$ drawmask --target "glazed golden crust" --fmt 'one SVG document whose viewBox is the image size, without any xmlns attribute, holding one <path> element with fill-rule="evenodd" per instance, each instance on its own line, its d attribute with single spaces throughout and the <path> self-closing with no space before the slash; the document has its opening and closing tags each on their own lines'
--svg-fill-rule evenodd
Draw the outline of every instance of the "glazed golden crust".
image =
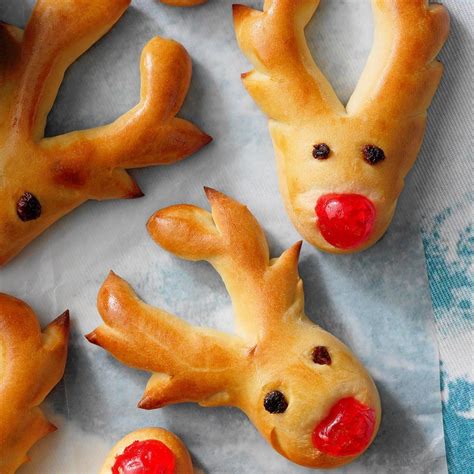
<svg viewBox="0 0 474 474">
<path fill-rule="evenodd" d="M 100 290 L 98 297 L 98 310 L 105 323 L 87 336 L 89 341 L 102 347 L 126 364 L 152 373 L 139 407 L 149 409 L 186 401 L 193 401 L 205 406 L 230 405 L 242 409 L 273 447 L 293 462 L 312 467 L 334 467 L 350 462 L 355 456 L 331 456 L 314 448 L 310 439 L 315 426 L 324 419 L 338 400 L 352 396 L 375 411 L 376 423 L 373 438 L 380 422 L 380 403 L 375 385 L 364 368 L 345 345 L 310 321 L 304 313 L 303 285 L 298 273 L 298 260 L 301 243 L 296 244 L 276 259 L 270 259 L 268 245 L 263 232 L 255 218 L 245 206 L 212 189 L 205 189 L 213 214 L 192 205 L 177 205 L 159 211 L 148 221 L 148 230 L 155 241 L 163 248 L 185 259 L 209 261 L 222 277 L 232 300 L 237 322 L 238 336 L 192 326 L 177 317 L 142 302 L 124 280 L 111 273 Z M 265 411 L 262 399 L 272 390 L 282 390 L 288 398 L 289 408 L 285 413 L 276 415 Z M 315 365 L 310 356 L 315 346 L 327 346 L 332 358 L 331 365 Z"/>
<path fill-rule="evenodd" d="M 162 428 L 149 427 L 137 430 L 128 434 L 119 441 L 112 449 L 109 453 L 102 467 L 100 474 L 110 474 L 114 465 L 116 456 L 120 455 L 129 446 L 136 441 L 157 440 L 163 442 L 173 453 L 176 457 L 175 474 L 193 474 L 193 469 L 190 455 L 184 443 L 174 434 Z"/>
<path fill-rule="evenodd" d="M 0 68 L 0 265 L 7 262 L 32 240 L 58 219 L 88 199 L 132 198 L 143 196 L 142 191 L 124 169 L 171 163 L 188 156 L 209 142 L 211 138 L 189 122 L 175 117 L 183 102 L 190 84 L 192 66 L 190 57 L 182 46 L 171 40 L 155 37 L 144 48 L 141 59 L 141 96 L 139 104 L 109 125 L 50 138 L 43 138 L 47 115 L 52 106 L 65 72 L 69 65 L 112 27 L 129 5 L 130 0 L 38 0 L 24 33 L 15 27 L 0 23 L 0 46 L 2 50 Z M 25 192 L 31 193 L 41 204 L 41 214 L 25 221 L 18 216 L 18 202 Z"/>
<path fill-rule="evenodd" d="M 372 0 L 375 22 L 374 45 L 363 73 L 346 107 L 338 99 L 330 84 L 313 61 L 304 36 L 304 29 L 318 6 L 319 0 L 265 0 L 263 13 L 241 5 L 234 5 L 234 20 L 237 39 L 242 50 L 256 68 L 242 76 L 245 87 L 270 120 L 269 126 L 275 151 L 281 193 L 292 222 L 303 237 L 319 249 L 336 253 L 346 253 L 368 248 L 381 238 L 391 221 L 405 177 L 415 160 L 423 138 L 427 110 L 442 75 L 442 66 L 435 58 L 446 39 L 449 28 L 449 18 L 445 9 L 439 4 L 428 5 L 427 0 Z M 371 200 L 376 210 L 376 221 L 369 238 L 356 248 L 337 248 L 326 241 L 319 231 L 315 207 L 318 197 L 329 193 L 360 194 Z M 365 145 L 375 145 L 384 151 L 386 159 L 372 166 L 363 159 L 362 149 Z M 313 146 L 322 143 L 329 145 L 331 153 L 327 160 L 315 160 L 312 155 Z"/>
<path fill-rule="evenodd" d="M 69 329 L 69 316 L 67 311 L 54 321 L 42 332 L 32 309 L 16 298 L 0 293 L 0 474 L 12 474 L 24 463 L 28 461 L 27 452 L 38 440 L 57 428 L 47 421 L 39 407 L 47 395 L 63 376 L 67 354 L 67 345 Z"/>
</svg>

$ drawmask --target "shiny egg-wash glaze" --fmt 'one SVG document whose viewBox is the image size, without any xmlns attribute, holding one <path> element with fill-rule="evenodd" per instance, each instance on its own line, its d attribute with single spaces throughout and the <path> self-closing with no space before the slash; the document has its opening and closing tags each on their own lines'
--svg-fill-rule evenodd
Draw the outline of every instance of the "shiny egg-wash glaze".
<svg viewBox="0 0 474 474">
<path fill-rule="evenodd" d="M 13 474 L 21 465 L 29 460 L 28 451 L 39 440 L 56 429 L 45 417 L 39 406 L 62 377 L 65 369 L 69 331 L 69 315 L 67 311 L 47 326 L 43 332 L 33 311 L 28 305 L 14 297 L 0 293 L 0 474 Z"/>
<path fill-rule="evenodd" d="M 214 190 L 207 188 L 206 193 L 212 208 L 212 214 L 193 205 L 177 205 L 159 211 L 148 221 L 148 230 L 155 241 L 163 248 L 185 259 L 209 261 L 220 274 L 231 297 L 237 321 L 239 336 L 193 326 L 163 310 L 146 305 L 136 295 L 128 283 L 111 272 L 98 294 L 98 309 L 105 323 L 87 336 L 89 341 L 104 348 L 126 365 L 153 372 L 139 406 L 146 409 L 160 408 L 168 404 L 193 401 L 205 406 L 235 406 L 244 411 L 273 448 L 293 462 L 312 467 L 334 467 L 349 463 L 369 446 L 377 432 L 381 415 L 379 398 L 375 385 L 365 369 L 345 345 L 309 320 L 304 312 L 303 284 L 298 274 L 298 260 L 301 243 L 296 244 L 276 259 L 270 259 L 267 241 L 257 221 L 245 206 Z"/>
<path fill-rule="evenodd" d="M 209 142 L 210 138 L 191 123 L 175 117 L 189 88 L 192 67 L 190 57 L 182 46 L 171 40 L 155 37 L 144 48 L 141 59 L 141 95 L 139 104 L 111 124 L 87 130 L 73 132 L 50 138 L 44 138 L 46 119 L 55 99 L 66 69 L 113 26 L 128 7 L 130 0 L 38 0 L 24 32 L 13 26 L 0 23 L 0 265 L 5 264 L 48 227 L 73 209 L 89 199 L 135 198 L 143 195 L 139 187 L 124 169 L 171 163 L 193 153 Z"/>
<path fill-rule="evenodd" d="M 346 107 L 340 102 L 330 84 L 317 67 L 307 46 L 304 30 L 317 8 L 319 0 L 265 0 L 263 12 L 241 5 L 234 5 L 235 31 L 240 47 L 256 69 L 242 75 L 245 87 L 270 120 L 269 127 L 275 151 L 281 192 L 290 218 L 301 235 L 316 248 L 333 253 L 348 253 L 368 248 L 380 239 L 391 222 L 406 175 L 414 163 L 423 139 L 428 107 L 439 83 L 443 69 L 436 56 L 446 39 L 449 28 L 449 18 L 446 9 L 437 3 L 429 5 L 427 0 L 372 0 L 375 28 L 373 48 L 357 86 Z"/>
</svg>

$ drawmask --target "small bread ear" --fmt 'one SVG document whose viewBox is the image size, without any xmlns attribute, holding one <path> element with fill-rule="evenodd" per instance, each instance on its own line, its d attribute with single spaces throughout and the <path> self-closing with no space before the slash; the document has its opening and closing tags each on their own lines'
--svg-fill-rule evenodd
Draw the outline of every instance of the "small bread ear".
<svg viewBox="0 0 474 474">
<path fill-rule="evenodd" d="M 176 205 L 161 210 L 155 213 L 149 220 L 147 224 L 147 229 L 151 236 L 161 247 L 174 254 L 183 258 L 191 260 L 208 260 L 215 256 L 219 255 L 223 250 L 221 242 L 221 238 L 210 213 L 198 207 L 191 205 Z"/>
</svg>

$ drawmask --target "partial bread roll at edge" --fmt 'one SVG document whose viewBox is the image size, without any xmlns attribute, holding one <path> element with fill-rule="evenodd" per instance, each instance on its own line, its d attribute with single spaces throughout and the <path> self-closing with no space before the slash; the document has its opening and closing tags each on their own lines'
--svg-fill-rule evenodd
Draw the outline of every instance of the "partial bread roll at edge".
<svg viewBox="0 0 474 474">
<path fill-rule="evenodd" d="M 185 445 L 176 435 L 169 431 L 162 428 L 151 427 L 149 428 L 143 428 L 132 432 L 128 434 L 119 441 L 114 446 L 107 456 L 99 474 L 111 474 L 114 465 L 116 461 L 117 456 L 122 455 L 125 449 L 137 441 L 141 441 L 156 440 L 162 442 L 165 446 L 171 450 L 175 457 L 176 464 L 174 474 L 193 474 L 193 468 L 190 455 Z"/>
<path fill-rule="evenodd" d="M 69 330 L 69 312 L 65 312 L 45 328 L 42 332 L 37 319 L 32 309 L 19 299 L 0 293 L 0 474 L 12 474 L 24 463 L 29 460 L 28 451 L 40 439 L 56 429 L 45 417 L 39 406 L 48 394 L 63 376 L 66 362 Z"/>
</svg>

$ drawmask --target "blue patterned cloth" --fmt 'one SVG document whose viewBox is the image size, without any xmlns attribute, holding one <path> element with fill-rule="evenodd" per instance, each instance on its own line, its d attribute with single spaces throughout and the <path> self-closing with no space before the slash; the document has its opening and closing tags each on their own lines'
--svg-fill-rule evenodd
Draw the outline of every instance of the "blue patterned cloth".
<svg viewBox="0 0 474 474">
<path fill-rule="evenodd" d="M 413 171 L 408 178 L 417 189 L 417 202 L 413 203 L 413 219 L 420 220 L 439 344 L 441 379 L 446 449 L 450 474 L 465 474 L 474 473 L 474 385 L 473 362 L 473 256 L 474 250 L 472 172 L 472 158 L 474 147 L 472 124 L 473 89 L 472 84 L 474 23 L 472 14 L 474 0 L 442 0 L 450 12 L 451 22 L 451 32 L 448 40 L 439 57 L 446 67 L 443 79 L 429 112 L 428 126 L 422 150 Z M 18 23 L 24 23 L 29 14 L 33 1 L 5 2 L 0 1 L 2 19 L 17 18 Z M 344 1 L 333 0 L 332 8 L 341 8 L 341 15 L 351 14 L 354 9 L 347 9 Z M 333 74 L 335 85 L 346 76 Z M 139 28 L 148 29 L 148 23 L 141 18 Z M 323 60 L 325 52 L 322 48 L 319 58 Z M 335 51 L 328 49 L 327 54 L 332 55 Z M 269 174 L 274 172 L 273 167 L 269 167 Z M 353 15 L 360 15 L 360 11 L 355 11 Z M 360 55 L 367 52 L 362 48 Z M 131 57 L 136 58 L 137 50 Z"/>
<path fill-rule="evenodd" d="M 474 250 L 472 172 L 473 140 L 472 124 L 472 75 L 473 65 L 472 42 L 474 35 L 472 11 L 474 4 L 473 0 L 447 0 L 443 2 L 449 10 L 451 19 L 451 34 L 439 58 L 445 64 L 445 72 L 442 83 L 429 112 L 429 122 L 425 143 L 411 179 L 415 180 L 419 192 L 422 217 L 422 233 L 439 343 L 445 435 L 449 470 L 451 474 L 474 473 L 474 390 L 473 357 L 473 258 Z"/>
</svg>

